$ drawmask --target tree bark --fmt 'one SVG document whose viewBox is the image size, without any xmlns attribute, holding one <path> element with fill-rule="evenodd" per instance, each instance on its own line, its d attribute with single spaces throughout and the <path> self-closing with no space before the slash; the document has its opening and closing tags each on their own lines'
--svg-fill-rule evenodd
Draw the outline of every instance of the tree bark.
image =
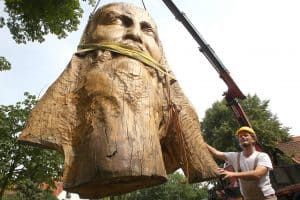
<svg viewBox="0 0 300 200">
<path fill-rule="evenodd" d="M 13 162 L 10 167 L 9 171 L 8 172 L 4 178 L 4 179 L 1 185 L 0 192 L 0 200 L 2 200 L 4 193 L 8 185 L 9 180 L 13 175 L 15 169 L 16 167 L 18 157 L 19 159 L 19 154 L 17 153 L 18 154 L 14 157 Z"/>
</svg>

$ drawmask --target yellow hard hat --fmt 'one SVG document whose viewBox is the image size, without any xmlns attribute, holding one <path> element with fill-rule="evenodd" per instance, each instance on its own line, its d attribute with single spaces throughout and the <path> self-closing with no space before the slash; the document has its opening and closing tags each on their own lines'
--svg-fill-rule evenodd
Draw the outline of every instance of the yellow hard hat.
<svg viewBox="0 0 300 200">
<path fill-rule="evenodd" d="M 250 133 L 252 135 L 254 135 L 252 136 L 256 139 L 255 140 L 257 139 L 255 131 L 251 128 L 246 126 L 244 126 L 240 128 L 236 131 L 236 135 L 239 135 L 239 133 L 244 131 Z"/>
</svg>

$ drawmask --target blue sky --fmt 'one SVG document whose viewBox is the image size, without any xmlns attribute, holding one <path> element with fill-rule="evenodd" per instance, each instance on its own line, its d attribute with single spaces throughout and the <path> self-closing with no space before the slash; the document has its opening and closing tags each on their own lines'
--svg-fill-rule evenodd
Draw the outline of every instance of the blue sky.
<svg viewBox="0 0 300 200">
<path fill-rule="evenodd" d="M 183 1 L 174 0 L 178 7 L 185 12 L 198 30 L 215 51 L 225 65 L 240 88 L 246 94 L 256 94 L 263 100 L 270 100 L 270 110 L 277 115 L 284 126 L 291 127 L 290 134 L 295 135 L 300 135 L 300 124 L 298 119 L 300 96 L 299 92 L 300 84 L 298 68 L 300 64 L 299 57 L 300 49 L 300 29 L 299 22 L 300 16 L 298 0 L 187 0 Z M 59 40 L 54 36 L 48 35 L 45 43 L 29 43 L 25 45 L 19 45 L 14 42 L 6 28 L 0 30 L 0 56 L 4 56 L 12 62 L 12 70 L 0 73 L 0 104 L 13 104 L 23 99 L 23 93 L 27 91 L 40 97 L 65 68 L 76 49 L 88 17 L 93 8 L 84 4 L 85 12 L 78 31 L 72 33 L 65 39 Z M 198 50 L 198 45 L 160 0 L 144 0 L 146 7 L 158 25 L 159 34 L 163 44 L 168 61 L 184 91 L 196 109 L 200 118 L 204 117 L 205 111 L 216 101 L 222 99 L 222 93 L 227 90 L 226 86 L 206 59 Z M 3 8 L 3 1 L 0 1 L 0 16 L 4 15 Z M 127 0 L 141 7 L 141 1 Z M 101 0 L 100 6 L 113 1 Z"/>
</svg>

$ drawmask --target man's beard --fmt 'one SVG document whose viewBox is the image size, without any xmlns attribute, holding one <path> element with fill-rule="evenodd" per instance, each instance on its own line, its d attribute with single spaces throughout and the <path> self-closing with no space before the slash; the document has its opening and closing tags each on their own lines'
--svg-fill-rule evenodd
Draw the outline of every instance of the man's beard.
<svg viewBox="0 0 300 200">
<path fill-rule="evenodd" d="M 251 146 L 253 144 L 249 142 L 244 142 L 240 144 L 240 146 L 245 148 Z"/>
</svg>

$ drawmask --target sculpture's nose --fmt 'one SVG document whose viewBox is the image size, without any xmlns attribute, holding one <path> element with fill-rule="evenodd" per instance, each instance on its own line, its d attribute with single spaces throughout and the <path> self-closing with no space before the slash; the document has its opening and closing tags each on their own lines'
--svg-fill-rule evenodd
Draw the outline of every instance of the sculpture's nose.
<svg viewBox="0 0 300 200">
<path fill-rule="evenodd" d="M 127 31 L 125 37 L 125 39 L 130 39 L 136 42 L 142 43 L 141 34 L 140 26 L 137 24 L 133 23 L 131 26 L 127 27 Z"/>
</svg>

